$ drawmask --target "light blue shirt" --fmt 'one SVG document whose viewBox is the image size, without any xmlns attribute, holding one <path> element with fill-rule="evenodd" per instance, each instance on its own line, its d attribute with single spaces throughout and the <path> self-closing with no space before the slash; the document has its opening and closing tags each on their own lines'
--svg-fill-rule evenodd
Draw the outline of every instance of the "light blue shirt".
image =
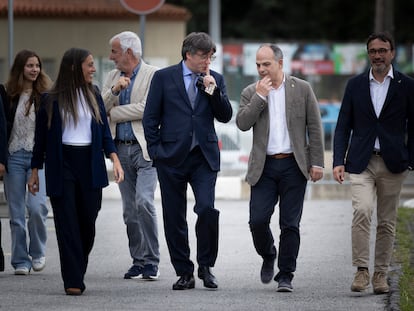
<svg viewBox="0 0 414 311">
<path fill-rule="evenodd" d="M 190 84 L 192 80 L 191 74 L 194 73 L 184 64 L 186 63 L 182 62 L 183 73 L 183 77 L 185 85 L 186 91 L 187 91 Z M 196 93 L 198 93 L 198 88 L 196 88 Z"/>
<path fill-rule="evenodd" d="M 137 140 L 133 132 L 132 125 L 130 121 L 118 123 L 116 127 L 116 139 L 124 141 L 131 140 Z M 119 97 L 119 105 L 127 105 L 131 103 L 131 94 L 135 80 L 141 64 L 138 64 L 134 69 L 131 77 L 130 78 L 130 82 L 129 86 L 125 89 L 121 90 Z M 121 76 L 123 76 L 126 74 L 123 72 L 121 72 Z"/>
</svg>

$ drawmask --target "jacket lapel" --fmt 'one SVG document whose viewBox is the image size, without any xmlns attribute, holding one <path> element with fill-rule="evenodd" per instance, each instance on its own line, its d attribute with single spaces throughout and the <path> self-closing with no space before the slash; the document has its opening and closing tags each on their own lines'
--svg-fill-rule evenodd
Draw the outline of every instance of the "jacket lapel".
<svg viewBox="0 0 414 311">
<path fill-rule="evenodd" d="M 362 105 L 366 105 L 366 109 L 368 109 L 371 114 L 377 119 L 376 114 L 372 100 L 371 96 L 370 87 L 369 71 L 367 71 L 363 77 L 363 80 L 360 86 L 361 101 Z"/>
<path fill-rule="evenodd" d="M 385 109 L 389 106 L 396 92 L 396 90 L 398 86 L 401 82 L 401 78 L 400 78 L 399 74 L 394 71 L 394 78 L 390 80 L 390 84 L 383 107 L 381 111 L 381 115 Z"/>
<path fill-rule="evenodd" d="M 179 64 L 178 63 L 174 69 L 173 80 L 177 88 L 179 93 L 190 108 L 192 108 L 185 86 L 183 75 L 182 66 L 182 60 Z"/>
<path fill-rule="evenodd" d="M 285 77 L 285 105 L 286 121 L 288 128 L 291 128 L 291 116 L 295 115 L 296 111 L 294 110 L 297 109 L 294 105 L 294 99 L 298 90 L 296 90 L 297 85 L 295 80 L 291 78 L 291 76 L 286 74 Z"/>
</svg>

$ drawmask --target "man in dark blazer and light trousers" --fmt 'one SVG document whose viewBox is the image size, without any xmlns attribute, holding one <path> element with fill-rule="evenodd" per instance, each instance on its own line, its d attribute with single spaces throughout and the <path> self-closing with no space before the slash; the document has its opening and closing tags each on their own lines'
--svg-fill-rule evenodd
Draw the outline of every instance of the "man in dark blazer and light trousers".
<svg viewBox="0 0 414 311">
<path fill-rule="evenodd" d="M 351 186 L 353 213 L 352 228 L 352 264 L 358 268 L 351 286 L 351 291 L 360 292 L 366 290 L 369 285 L 369 260 L 371 219 L 376 200 L 377 219 L 374 270 L 372 281 L 374 293 L 381 294 L 389 292 L 387 281 L 387 273 L 392 254 L 397 212 L 402 184 L 408 172 L 414 165 L 414 80 L 394 69 L 391 63 L 395 56 L 394 39 L 387 33 L 374 33 L 367 39 L 367 49 L 371 67 L 369 71 L 350 79 L 346 87 L 339 115 L 334 138 L 333 173 L 335 180 L 342 184 L 345 178 L 345 172 L 348 172 Z"/>
<path fill-rule="evenodd" d="M 261 281 L 266 284 L 271 282 L 274 275 L 274 264 L 277 254 L 271 229 L 270 222 L 275 206 L 279 201 L 279 222 L 281 231 L 279 245 L 278 267 L 279 271 L 275 277 L 280 292 L 291 292 L 293 288 L 291 283 L 296 266 L 300 242 L 299 228 L 303 207 L 304 197 L 308 178 L 315 182 L 323 177 L 324 156 L 323 135 L 320 113 L 317 100 L 308 82 L 283 73 L 283 54 L 280 48 L 273 44 L 262 44 L 256 54 L 256 64 L 260 80 L 248 86 L 242 91 L 239 111 L 236 118 L 237 125 L 242 132 L 253 128 L 253 144 L 250 156 L 246 180 L 251 187 L 249 224 L 256 250 L 263 259 L 261 271 Z"/>
<path fill-rule="evenodd" d="M 182 47 L 182 62 L 155 72 L 151 84 L 144 113 L 143 124 L 149 154 L 157 170 L 161 193 L 165 234 L 172 263 L 179 279 L 173 286 L 174 291 L 194 288 L 195 284 L 193 274 L 194 266 L 190 258 L 190 250 L 188 240 L 188 228 L 186 218 L 187 206 L 186 195 L 188 183 L 192 188 L 195 199 L 194 211 L 198 216 L 196 224 L 198 275 L 205 287 L 215 289 L 219 285 L 210 270 L 215 264 L 218 248 L 218 229 L 219 211 L 214 208 L 216 178 L 220 167 L 220 159 L 218 141 L 214 126 L 214 119 L 226 123 L 232 118 L 232 107 L 227 97 L 225 84 L 222 75 L 208 69 L 217 47 L 206 33 L 191 33 L 184 39 Z"/>
</svg>

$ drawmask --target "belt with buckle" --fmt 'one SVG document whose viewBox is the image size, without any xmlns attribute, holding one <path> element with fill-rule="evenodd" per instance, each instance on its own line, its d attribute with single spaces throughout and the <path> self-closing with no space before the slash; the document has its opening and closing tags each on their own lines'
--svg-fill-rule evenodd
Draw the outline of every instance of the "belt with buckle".
<svg viewBox="0 0 414 311">
<path fill-rule="evenodd" d="M 278 154 L 268 155 L 268 157 L 270 157 L 274 159 L 283 159 L 293 157 L 293 153 L 276 153 Z"/>
<path fill-rule="evenodd" d="M 115 142 L 118 144 L 131 145 L 138 144 L 138 141 L 136 140 L 120 140 L 116 139 Z"/>
<path fill-rule="evenodd" d="M 381 152 L 378 150 L 373 150 L 372 154 L 376 156 L 381 156 Z"/>
</svg>

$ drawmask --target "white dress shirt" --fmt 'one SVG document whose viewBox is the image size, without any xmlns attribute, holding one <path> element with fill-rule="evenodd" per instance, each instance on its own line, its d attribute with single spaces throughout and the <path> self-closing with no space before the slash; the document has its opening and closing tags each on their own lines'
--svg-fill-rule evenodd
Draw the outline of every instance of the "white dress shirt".
<svg viewBox="0 0 414 311">
<path fill-rule="evenodd" d="M 370 87 L 370 92 L 371 98 L 375 112 L 378 118 L 383 107 L 387 94 L 391 79 L 394 79 L 393 73 L 392 64 L 385 78 L 383 82 L 380 82 L 375 79 L 372 73 L 372 67 L 369 73 Z M 374 150 L 380 150 L 380 145 L 378 136 L 375 141 Z"/>
<path fill-rule="evenodd" d="M 270 121 L 269 135 L 268 139 L 267 154 L 271 155 L 279 153 L 290 153 L 292 152 L 290 140 L 288 131 L 287 127 L 286 114 L 285 89 L 285 76 L 280 86 L 276 89 L 272 88 L 268 96 L 269 121 Z"/>
<path fill-rule="evenodd" d="M 89 107 L 86 102 L 82 92 L 78 90 L 77 110 L 78 108 L 78 121 L 76 126 L 72 117 L 69 118 L 65 124 L 62 135 L 62 143 L 66 145 L 82 146 L 86 146 L 91 144 L 92 140 L 92 136 L 91 125 L 92 116 Z"/>
</svg>

